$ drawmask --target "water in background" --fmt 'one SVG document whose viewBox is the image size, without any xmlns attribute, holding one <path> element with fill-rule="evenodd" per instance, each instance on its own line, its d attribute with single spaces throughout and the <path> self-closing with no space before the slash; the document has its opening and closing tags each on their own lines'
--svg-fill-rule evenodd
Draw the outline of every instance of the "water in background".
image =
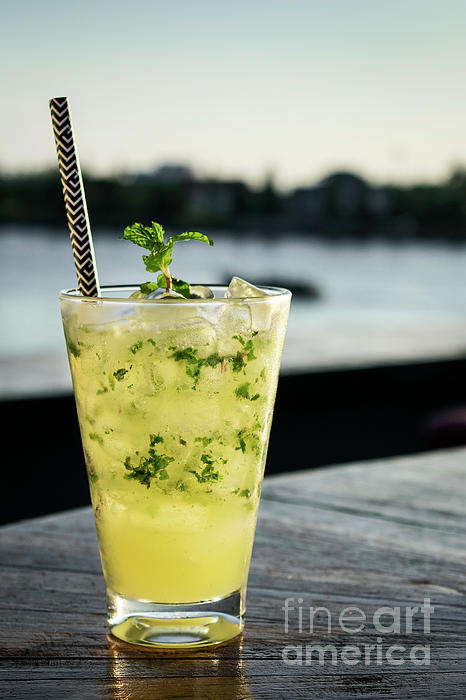
<svg viewBox="0 0 466 700">
<path fill-rule="evenodd" d="M 294 280 L 314 283 L 323 294 L 318 301 L 293 299 L 283 365 L 285 371 L 373 364 L 462 356 L 466 350 L 466 246 L 451 247 L 420 242 L 393 244 L 382 242 L 329 244 L 317 239 L 288 235 L 270 240 L 255 235 L 236 237 L 223 234 L 217 236 L 214 249 L 197 242 L 178 244 L 173 269 L 175 275 L 193 282 L 217 283 L 234 274 L 256 282 L 265 279 Z M 0 395 L 15 395 L 69 389 L 69 380 L 56 291 L 76 284 L 72 255 L 67 230 L 60 236 L 41 229 L 7 228 L 0 232 L 1 304 L 2 332 L 0 343 Z M 131 284 L 151 279 L 142 266 L 141 249 L 108 233 L 95 236 L 95 249 L 101 284 Z"/>
</svg>

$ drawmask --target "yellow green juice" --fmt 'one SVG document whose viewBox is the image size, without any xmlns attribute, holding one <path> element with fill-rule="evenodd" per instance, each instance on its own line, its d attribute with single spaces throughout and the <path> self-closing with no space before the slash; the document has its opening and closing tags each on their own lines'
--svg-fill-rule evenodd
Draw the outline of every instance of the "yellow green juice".
<svg viewBox="0 0 466 700">
<path fill-rule="evenodd" d="M 85 300 L 71 293 L 60 297 L 81 433 L 97 527 L 103 569 L 108 589 L 120 597 L 171 605 L 207 601 L 245 590 L 289 304 L 289 295 L 278 293 L 256 299 L 168 300 L 151 301 L 120 298 L 132 290 L 116 290 L 103 300 Z"/>
</svg>

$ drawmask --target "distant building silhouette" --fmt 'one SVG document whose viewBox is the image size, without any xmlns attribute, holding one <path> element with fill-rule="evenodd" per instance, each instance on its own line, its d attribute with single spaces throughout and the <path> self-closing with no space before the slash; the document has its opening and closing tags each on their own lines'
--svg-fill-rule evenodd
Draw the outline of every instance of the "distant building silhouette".
<svg viewBox="0 0 466 700">
<path fill-rule="evenodd" d="M 204 217 L 222 220 L 229 217 L 234 216 L 240 206 L 240 202 L 247 189 L 243 182 L 237 181 L 203 180 L 205 181 L 196 180 L 188 184 L 187 191 L 187 201 L 186 205 L 188 215 L 198 220 Z"/>
<path fill-rule="evenodd" d="M 306 219 L 311 222 L 318 221 L 322 217 L 325 210 L 327 192 L 325 188 L 321 186 L 314 186 L 316 187 L 298 188 L 291 192 L 287 198 L 287 210 L 290 215 L 302 219 Z"/>
<path fill-rule="evenodd" d="M 392 201 L 390 189 L 386 187 L 371 187 L 362 177 L 350 172 L 337 172 L 326 177 L 314 186 L 297 188 L 288 195 L 286 203 L 287 215 L 291 217 L 298 223 L 308 226 L 315 226 L 333 221 L 350 220 L 366 217 L 382 218 L 389 215 L 392 207 Z"/>
<path fill-rule="evenodd" d="M 391 212 L 393 204 L 393 200 L 390 188 L 381 186 L 382 187 L 373 187 L 369 188 L 366 194 L 366 205 L 368 210 L 373 216 L 381 218 L 388 216 Z"/>
<path fill-rule="evenodd" d="M 367 238 L 382 236 L 395 240 L 417 237 L 442 240 L 466 241 L 466 168 L 458 167 L 444 182 L 406 185 L 372 185 L 356 174 L 344 171 L 331 174 L 316 184 L 297 188 L 287 193 L 278 192 L 271 177 L 261 186 L 256 188 L 239 180 L 197 179 L 189 167 L 182 163 L 165 163 L 151 172 L 122 176 L 97 176 L 85 173 L 87 202 L 94 226 L 122 228 L 131 220 L 150 221 L 155 217 L 170 224 L 185 227 L 191 226 L 233 230 L 239 233 L 254 230 L 273 235 L 280 232 L 291 231 L 324 236 L 334 240 L 340 237 Z M 63 225 L 63 202 L 58 174 L 55 170 L 40 173 L 0 174 L 0 224 Z"/>
<path fill-rule="evenodd" d="M 355 174 L 348 172 L 337 172 L 325 178 L 319 185 L 327 191 L 327 210 L 331 213 L 335 213 L 345 216 L 351 216 L 357 214 L 362 208 L 369 187 L 365 180 Z"/>
</svg>

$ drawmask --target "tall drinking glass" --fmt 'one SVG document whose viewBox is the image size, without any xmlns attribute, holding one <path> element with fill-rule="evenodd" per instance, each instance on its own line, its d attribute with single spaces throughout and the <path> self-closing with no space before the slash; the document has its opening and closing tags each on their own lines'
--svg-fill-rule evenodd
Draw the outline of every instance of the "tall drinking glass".
<svg viewBox="0 0 466 700">
<path fill-rule="evenodd" d="M 60 292 L 60 303 L 108 598 L 108 621 L 112 634 L 126 642 L 158 647 L 185 647 L 221 643 L 237 635 L 243 628 L 246 586 L 277 382 L 291 294 L 285 289 L 262 288 L 263 297 L 224 298 L 225 287 L 213 287 L 215 299 L 157 300 L 129 298 L 135 287 L 103 288 L 99 298 L 82 297 L 76 289 Z"/>
</svg>

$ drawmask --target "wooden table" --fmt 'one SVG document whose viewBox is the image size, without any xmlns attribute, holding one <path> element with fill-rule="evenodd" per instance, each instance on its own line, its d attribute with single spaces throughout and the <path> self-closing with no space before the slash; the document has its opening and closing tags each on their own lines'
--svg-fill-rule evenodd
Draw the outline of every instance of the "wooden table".
<svg viewBox="0 0 466 700">
<path fill-rule="evenodd" d="M 247 620 L 243 637 L 218 649 L 179 653 L 156 653 L 131 647 L 106 636 L 104 587 L 91 511 L 87 508 L 1 528 L 1 698 L 51 699 L 57 698 L 182 699 L 216 700 L 256 698 L 464 698 L 466 694 L 466 449 L 295 473 L 265 480 L 249 586 Z M 412 612 L 412 633 L 406 633 L 406 606 L 421 606 L 425 598 L 430 598 L 430 631 L 423 631 L 427 614 Z M 430 664 L 415 665 L 409 655 L 417 644 L 417 658 L 426 661 L 430 644 Z M 400 607 L 401 633 L 386 631 L 396 620 L 396 606 Z M 314 616 L 313 634 L 309 632 L 310 606 L 326 608 Z M 406 649 L 390 651 L 397 665 L 388 662 L 385 651 L 394 644 Z M 374 620 L 372 616 L 382 606 L 389 606 L 391 613 Z M 323 665 L 318 664 L 318 649 L 326 645 Z M 285 634 L 285 600 L 289 598 L 288 626 Z M 347 606 L 356 606 L 344 614 L 342 629 L 338 617 Z M 362 614 L 366 616 L 365 628 L 356 633 Z M 316 644 L 307 665 L 305 651 Z M 303 613 L 302 632 L 299 628 L 299 606 Z M 363 645 L 376 645 L 368 653 Z"/>
</svg>

